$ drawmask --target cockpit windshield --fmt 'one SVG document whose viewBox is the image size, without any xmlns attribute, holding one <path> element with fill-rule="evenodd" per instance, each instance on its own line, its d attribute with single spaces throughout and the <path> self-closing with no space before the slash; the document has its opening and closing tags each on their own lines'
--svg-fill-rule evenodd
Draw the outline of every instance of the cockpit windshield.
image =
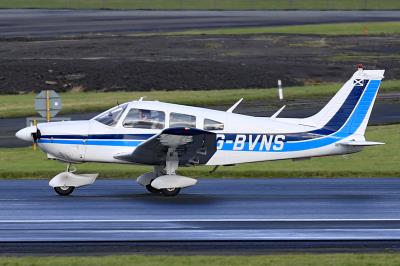
<svg viewBox="0 0 400 266">
<path fill-rule="evenodd" d="M 124 103 L 126 104 L 119 105 L 108 110 L 98 115 L 93 118 L 92 119 L 97 121 L 103 124 L 110 126 L 115 126 L 118 122 L 125 110 L 128 105 L 128 103 Z"/>
</svg>

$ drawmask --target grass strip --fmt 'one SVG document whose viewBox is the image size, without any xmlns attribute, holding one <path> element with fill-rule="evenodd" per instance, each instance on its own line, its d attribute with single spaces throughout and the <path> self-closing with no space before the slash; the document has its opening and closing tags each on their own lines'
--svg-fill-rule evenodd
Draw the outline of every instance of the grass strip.
<svg viewBox="0 0 400 266">
<path fill-rule="evenodd" d="M 292 34 L 315 35 L 327 35 L 331 36 L 352 35 L 387 35 L 400 34 L 400 22 L 396 21 L 394 22 L 365 22 L 343 23 L 334 23 L 312 24 L 303 25 L 283 26 L 253 27 L 218 28 L 216 29 L 200 29 L 163 33 L 151 33 L 137 34 L 140 35 L 233 35 L 256 34 Z"/>
<path fill-rule="evenodd" d="M 62 111 L 59 115 L 71 113 L 94 111 L 103 111 L 117 104 L 138 99 L 143 96 L 148 100 L 156 100 L 173 103 L 197 106 L 208 106 L 232 103 L 243 97 L 247 101 L 259 101 L 272 102 L 277 101 L 277 91 L 275 87 L 270 89 L 240 89 L 218 90 L 168 91 L 124 92 L 72 92 L 60 93 L 62 100 Z M 36 115 L 34 108 L 34 102 L 35 94 L 29 93 L 30 94 L 10 95 L 0 95 L 0 118 L 20 117 Z M 284 88 L 285 101 L 300 100 L 304 99 L 307 100 L 326 97 L 331 97 L 339 90 L 343 83 L 331 83 L 327 84 L 289 87 Z M 396 92 L 400 91 L 400 80 L 388 80 L 382 82 L 380 93 L 391 92 Z"/>
<path fill-rule="evenodd" d="M 165 10 L 283 10 L 300 10 L 387 10 L 400 9 L 400 5 L 399 1 L 393 0 L 382 0 L 378 1 L 372 0 L 352 0 L 354 1 L 342 0 L 331 1 L 323 0 L 306 0 L 296 1 L 288 0 L 284 1 L 278 0 L 203 0 L 144 0 L 84 0 L 32 0 L 28 1 L 24 0 L 2 0 L 0 3 L 0 8 L 43 8 L 58 9 L 62 8 L 75 9 L 142 9 Z"/>
<path fill-rule="evenodd" d="M 179 168 L 179 174 L 195 177 L 306 177 L 400 177 L 400 168 L 399 164 L 400 158 L 400 124 L 395 125 L 367 127 L 367 140 L 381 141 L 387 144 L 368 148 L 359 153 L 343 156 L 338 156 L 310 159 L 312 160 L 298 161 L 286 160 L 244 164 L 233 166 L 221 167 L 213 174 L 208 173 L 213 168 L 209 166 L 202 166 L 186 168 Z M 30 148 L 0 148 L 0 178 L 50 178 L 65 170 L 65 164 L 47 159 L 45 154 L 39 150 L 35 151 Z M 152 167 L 144 166 L 91 163 L 76 165 L 80 173 L 100 173 L 100 177 L 134 178 L 146 172 L 152 171 Z"/>
<path fill-rule="evenodd" d="M 189 265 L 193 266 L 200 265 L 209 265 L 222 266 L 229 265 L 233 266 L 238 265 L 261 266 L 272 265 L 276 266 L 287 265 L 331 265 L 329 266 L 342 265 L 352 266 L 361 265 L 376 265 L 380 266 L 391 265 L 400 265 L 400 255 L 395 253 L 369 254 L 341 254 L 290 254 L 247 256 L 164 256 L 150 255 L 152 256 L 136 255 L 102 256 L 73 256 L 43 257 L 39 256 L 31 257 L 0 257 L 0 265 L 15 266 L 23 265 L 50 266 L 56 265 L 60 266 L 67 265 L 95 266 L 110 265 L 117 265 L 121 266 L 128 265 L 143 265 L 147 266 L 158 265 L 168 265 L 172 266 L 179 265 Z"/>
</svg>

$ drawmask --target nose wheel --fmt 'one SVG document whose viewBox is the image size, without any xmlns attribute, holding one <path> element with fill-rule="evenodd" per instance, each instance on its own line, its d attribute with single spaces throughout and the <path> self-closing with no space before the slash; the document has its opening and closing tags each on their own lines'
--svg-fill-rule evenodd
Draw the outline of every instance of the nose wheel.
<svg viewBox="0 0 400 266">
<path fill-rule="evenodd" d="M 74 191 L 75 187 L 69 186 L 65 186 L 61 187 L 54 187 L 55 192 L 60 195 L 63 196 L 67 196 L 69 195 Z"/>
<path fill-rule="evenodd" d="M 56 193 L 61 196 L 67 196 L 71 194 L 76 188 L 81 187 L 87 185 L 93 184 L 99 174 L 76 174 L 76 169 L 74 166 L 71 170 L 71 164 L 69 163 L 67 167 L 66 171 L 58 174 L 49 181 L 49 186 L 53 188 Z"/>
</svg>

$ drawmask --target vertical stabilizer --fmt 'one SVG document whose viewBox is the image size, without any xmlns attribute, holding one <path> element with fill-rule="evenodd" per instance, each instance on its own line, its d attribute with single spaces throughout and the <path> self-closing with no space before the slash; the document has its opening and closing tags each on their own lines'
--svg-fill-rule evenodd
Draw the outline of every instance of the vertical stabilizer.
<svg viewBox="0 0 400 266">
<path fill-rule="evenodd" d="M 360 67 L 320 112 L 308 118 L 304 118 L 304 123 L 309 124 L 321 129 L 315 133 L 328 134 L 341 130 L 342 133 L 350 135 L 355 134 L 360 135 L 364 135 L 365 131 L 376 97 L 380 84 L 384 74 L 384 70 L 364 70 Z"/>
</svg>

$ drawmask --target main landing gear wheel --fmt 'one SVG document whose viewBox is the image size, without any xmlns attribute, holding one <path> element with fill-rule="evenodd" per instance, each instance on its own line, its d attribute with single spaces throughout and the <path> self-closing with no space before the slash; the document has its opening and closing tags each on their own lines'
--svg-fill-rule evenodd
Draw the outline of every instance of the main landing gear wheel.
<svg viewBox="0 0 400 266">
<path fill-rule="evenodd" d="M 160 190 L 155 188 L 150 185 L 152 184 L 148 184 L 147 186 L 146 184 L 146 189 L 150 192 L 155 194 L 159 194 L 161 192 Z"/>
<path fill-rule="evenodd" d="M 164 189 L 161 189 L 161 193 L 165 196 L 170 197 L 178 195 L 180 191 L 180 188 L 168 188 Z"/>
<path fill-rule="evenodd" d="M 56 192 L 58 194 L 62 196 L 67 196 L 69 195 L 74 191 L 75 187 L 71 187 L 65 186 L 63 187 L 54 187 L 54 189 Z"/>
</svg>

